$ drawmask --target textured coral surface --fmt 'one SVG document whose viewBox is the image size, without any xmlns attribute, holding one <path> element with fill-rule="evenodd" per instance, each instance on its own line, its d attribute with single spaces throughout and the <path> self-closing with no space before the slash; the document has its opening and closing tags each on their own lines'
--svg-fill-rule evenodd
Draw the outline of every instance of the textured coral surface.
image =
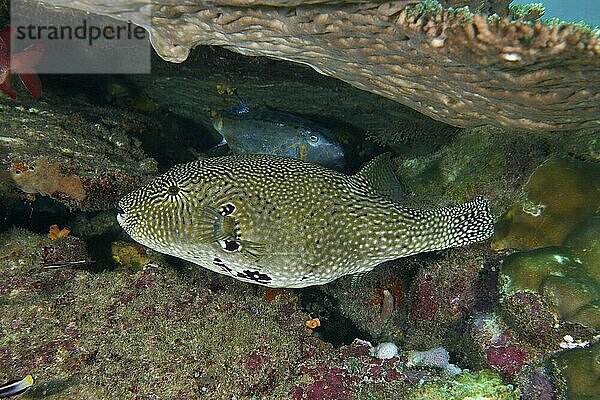
<svg viewBox="0 0 600 400">
<path fill-rule="evenodd" d="M 488 21 L 487 15 L 471 15 L 467 10 L 444 11 L 439 4 L 431 2 L 415 5 L 415 1 L 362 2 L 316 1 L 312 2 L 194 1 L 179 5 L 168 2 L 154 2 L 152 7 L 140 2 L 119 1 L 115 2 L 47 0 L 52 5 L 108 15 L 121 20 L 131 20 L 151 31 L 153 47 L 164 59 L 179 62 L 185 60 L 193 47 L 201 44 L 223 46 L 246 55 L 257 55 L 288 60 L 309 65 L 321 73 L 338 78 L 354 86 L 398 101 L 436 119 L 458 126 L 490 125 L 549 130 L 597 126 L 600 94 L 600 43 L 596 34 L 573 26 L 548 26 L 538 22 L 499 20 Z"/>
</svg>

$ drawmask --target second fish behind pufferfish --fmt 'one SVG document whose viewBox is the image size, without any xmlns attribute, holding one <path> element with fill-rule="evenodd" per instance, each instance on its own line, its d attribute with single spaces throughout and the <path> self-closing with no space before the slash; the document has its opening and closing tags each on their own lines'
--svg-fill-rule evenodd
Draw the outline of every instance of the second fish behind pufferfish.
<svg viewBox="0 0 600 400">
<path fill-rule="evenodd" d="M 240 100 L 240 108 L 223 111 L 213 114 L 213 126 L 222 136 L 224 140 L 220 145 L 227 144 L 231 151 L 236 155 L 251 154 L 265 154 L 281 156 L 298 159 L 322 165 L 337 170 L 343 170 L 345 166 L 345 155 L 343 147 L 338 141 L 334 132 L 319 124 L 299 116 L 266 108 L 250 108 Z"/>
<path fill-rule="evenodd" d="M 344 275 L 367 272 L 382 262 L 423 252 L 467 245 L 488 239 L 493 233 L 493 217 L 483 197 L 460 205 L 427 210 L 411 209 L 392 201 L 385 192 L 386 182 L 392 180 L 389 154 L 382 155 L 371 161 L 357 174 L 350 176 L 313 164 L 289 158 L 255 154 L 242 156 L 212 157 L 176 166 L 120 200 L 121 210 L 117 218 L 123 229 L 136 241 L 155 250 L 187 260 L 219 273 L 244 281 L 272 287 L 302 287 L 328 283 Z"/>
</svg>

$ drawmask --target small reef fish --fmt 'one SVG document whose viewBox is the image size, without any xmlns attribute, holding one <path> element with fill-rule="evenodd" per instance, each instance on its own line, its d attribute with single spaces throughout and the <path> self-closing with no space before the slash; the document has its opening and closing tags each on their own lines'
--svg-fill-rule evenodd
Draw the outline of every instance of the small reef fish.
<svg viewBox="0 0 600 400">
<path fill-rule="evenodd" d="M 136 241 L 157 251 L 187 260 L 219 273 L 244 281 L 271 287 L 302 287 L 325 284 L 343 276 L 369 271 L 382 262 L 423 252 L 467 245 L 488 239 L 493 234 L 493 218 L 486 200 L 479 198 L 461 205 L 428 210 L 406 208 L 379 193 L 386 181 L 396 179 L 387 175 L 390 154 L 386 153 L 372 160 L 356 174 L 351 176 L 310 163 L 295 159 L 261 154 L 207 158 L 175 166 L 146 185 L 120 199 L 117 219 L 122 228 Z"/>
<path fill-rule="evenodd" d="M 20 380 L 12 381 L 7 383 L 0 386 L 0 398 L 6 398 L 17 395 L 21 394 L 31 387 L 34 383 L 34 379 L 32 375 L 27 375 L 26 377 Z"/>
<path fill-rule="evenodd" d="M 219 146 L 226 144 L 234 154 L 268 154 L 289 157 L 315 163 L 341 171 L 345 165 L 345 156 L 343 146 L 337 141 L 335 133 L 325 127 L 301 117 L 286 113 L 264 108 L 251 109 L 241 100 L 241 107 L 213 114 L 213 126 L 222 135 L 223 139 Z"/>
<path fill-rule="evenodd" d="M 44 51 L 43 45 L 39 44 L 32 44 L 20 52 L 11 56 L 10 42 L 11 34 L 11 30 L 9 27 L 0 33 L 0 88 L 9 95 L 12 99 L 16 99 L 16 95 L 11 84 L 12 70 L 16 70 L 22 82 L 32 96 L 39 100 L 42 94 L 42 87 L 41 82 L 34 68 L 42 58 Z"/>
</svg>

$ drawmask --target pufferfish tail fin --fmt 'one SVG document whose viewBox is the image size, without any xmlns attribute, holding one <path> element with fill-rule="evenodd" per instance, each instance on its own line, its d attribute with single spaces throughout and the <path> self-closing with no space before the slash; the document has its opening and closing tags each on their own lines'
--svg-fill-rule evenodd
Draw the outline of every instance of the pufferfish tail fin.
<svg viewBox="0 0 600 400">
<path fill-rule="evenodd" d="M 487 240 L 494 234 L 494 216 L 490 210 L 488 200 L 479 196 L 473 200 L 459 205 L 441 208 L 434 211 L 443 224 L 445 229 L 445 237 L 443 242 L 444 248 L 451 247 L 459 247 Z"/>
<path fill-rule="evenodd" d="M 425 251 L 432 251 L 464 246 L 489 239 L 494 234 L 494 217 L 489 208 L 488 201 L 482 197 L 478 197 L 471 201 L 459 205 L 427 210 L 418 210 L 412 215 L 415 219 L 407 236 L 411 239 L 406 243 L 398 243 L 402 247 L 399 251 L 402 256 L 415 254 Z"/>
</svg>

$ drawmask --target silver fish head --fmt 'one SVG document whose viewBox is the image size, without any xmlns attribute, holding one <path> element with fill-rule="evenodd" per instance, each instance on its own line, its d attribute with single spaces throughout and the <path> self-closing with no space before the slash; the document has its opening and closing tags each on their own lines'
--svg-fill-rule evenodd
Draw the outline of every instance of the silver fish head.
<svg viewBox="0 0 600 400">
<path fill-rule="evenodd" d="M 345 165 L 345 155 L 342 145 L 336 140 L 318 131 L 310 129 L 304 129 L 300 131 L 299 144 L 300 150 L 304 149 L 306 154 L 299 158 L 309 162 L 320 164 L 338 170 L 343 169 Z"/>
</svg>

